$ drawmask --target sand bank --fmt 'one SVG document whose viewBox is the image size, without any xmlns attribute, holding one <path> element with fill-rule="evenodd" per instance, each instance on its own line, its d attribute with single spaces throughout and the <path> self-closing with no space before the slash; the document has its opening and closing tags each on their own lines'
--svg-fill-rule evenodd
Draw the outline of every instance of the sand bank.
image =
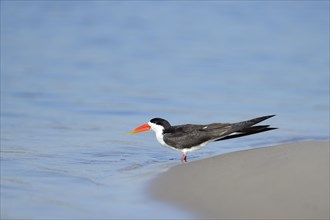
<svg viewBox="0 0 330 220">
<path fill-rule="evenodd" d="M 195 213 L 197 218 L 236 219 L 329 219 L 329 142 L 301 142 L 303 143 L 286 144 L 270 147 L 236 152 L 222 155 L 203 160 L 189 162 L 185 164 L 179 165 L 162 174 L 152 182 L 151 192 L 155 198 Z"/>
</svg>

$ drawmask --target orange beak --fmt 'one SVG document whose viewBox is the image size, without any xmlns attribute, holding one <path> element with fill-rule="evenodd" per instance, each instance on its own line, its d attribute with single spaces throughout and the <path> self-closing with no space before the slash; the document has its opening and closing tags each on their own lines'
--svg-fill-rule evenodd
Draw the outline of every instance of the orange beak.
<svg viewBox="0 0 330 220">
<path fill-rule="evenodd" d="M 133 134 L 146 131 L 150 130 L 151 127 L 147 124 L 143 124 L 145 125 L 142 125 L 134 129 L 133 131 L 129 132 L 129 134 Z"/>
</svg>

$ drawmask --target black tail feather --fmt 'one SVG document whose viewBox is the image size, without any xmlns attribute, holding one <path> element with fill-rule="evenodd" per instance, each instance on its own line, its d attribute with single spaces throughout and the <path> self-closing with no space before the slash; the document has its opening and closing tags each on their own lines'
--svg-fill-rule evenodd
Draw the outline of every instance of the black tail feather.
<svg viewBox="0 0 330 220">
<path fill-rule="evenodd" d="M 262 125 L 260 126 L 255 126 L 249 127 L 239 131 L 240 132 L 236 132 L 231 135 L 226 136 L 222 138 L 220 138 L 214 141 L 216 141 L 225 140 L 235 138 L 241 137 L 254 134 L 263 132 L 271 130 L 277 129 L 279 128 L 273 128 L 268 126 L 270 125 Z"/>
<path fill-rule="evenodd" d="M 251 122 L 255 124 L 260 123 L 260 122 L 275 116 L 276 115 L 267 115 L 269 116 L 264 116 L 252 119 L 247 121 L 247 122 Z"/>
<path fill-rule="evenodd" d="M 222 135 L 226 136 L 230 135 L 232 133 L 247 131 L 249 130 L 247 129 L 252 129 L 251 132 L 255 130 L 252 127 L 252 126 L 265 120 L 274 116 L 276 115 L 267 115 L 269 116 L 264 116 L 252 119 L 246 121 L 236 122 L 238 123 L 233 123 L 231 128 L 224 134 Z M 260 126 L 254 126 L 254 128 L 258 128 L 261 129 Z M 259 132 L 254 132 L 257 133 L 262 131 L 257 131 Z"/>
</svg>

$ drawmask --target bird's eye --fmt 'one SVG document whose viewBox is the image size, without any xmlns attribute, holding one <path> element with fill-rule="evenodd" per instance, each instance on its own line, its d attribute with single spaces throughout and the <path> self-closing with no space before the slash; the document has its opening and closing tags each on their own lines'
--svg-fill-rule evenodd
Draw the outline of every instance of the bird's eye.
<svg viewBox="0 0 330 220">
<path fill-rule="evenodd" d="M 159 118 L 155 118 L 150 121 L 151 122 L 157 125 L 161 125 L 162 123 L 162 122 Z"/>
</svg>

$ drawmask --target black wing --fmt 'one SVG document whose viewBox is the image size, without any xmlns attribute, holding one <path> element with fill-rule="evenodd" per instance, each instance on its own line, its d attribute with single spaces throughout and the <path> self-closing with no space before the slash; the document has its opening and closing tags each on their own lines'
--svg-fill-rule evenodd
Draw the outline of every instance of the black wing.
<svg viewBox="0 0 330 220">
<path fill-rule="evenodd" d="M 270 128 L 269 125 L 253 126 L 254 125 L 269 118 L 275 116 L 273 115 L 255 118 L 250 120 L 234 123 L 214 123 L 206 125 L 201 125 L 189 124 L 176 126 L 172 126 L 170 130 L 166 131 L 164 135 L 164 141 L 169 145 L 179 149 L 195 147 L 200 145 L 206 142 L 212 141 L 216 141 L 234 138 L 250 135 L 266 131 L 272 130 L 277 128 Z"/>
<path fill-rule="evenodd" d="M 172 127 L 172 129 L 164 134 L 164 141 L 169 145 L 179 149 L 195 147 L 200 145 L 206 142 L 216 139 L 231 128 L 229 124 L 213 123 L 215 124 L 203 125 L 198 125 L 190 124 L 175 126 Z"/>
</svg>

